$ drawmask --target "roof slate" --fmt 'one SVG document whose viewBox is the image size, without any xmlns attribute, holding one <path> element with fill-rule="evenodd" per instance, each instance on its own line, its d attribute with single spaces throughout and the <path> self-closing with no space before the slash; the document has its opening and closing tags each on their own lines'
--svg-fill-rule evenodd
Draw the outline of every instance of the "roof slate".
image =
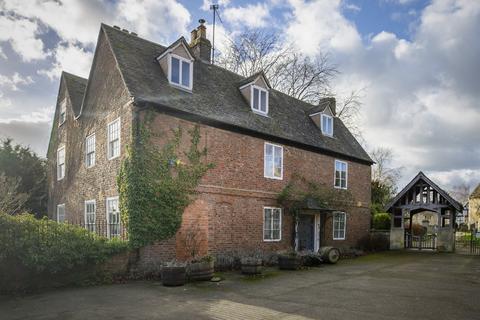
<svg viewBox="0 0 480 320">
<path fill-rule="evenodd" d="M 65 82 L 67 92 L 71 100 L 72 106 L 75 116 L 75 117 L 79 115 L 88 80 L 84 78 L 74 75 L 64 71 L 62 74 L 62 76 Z"/>
<path fill-rule="evenodd" d="M 218 66 L 196 60 L 193 69 L 193 92 L 186 92 L 170 85 L 166 76 L 155 59 L 167 48 L 163 46 L 102 24 L 102 29 L 106 35 L 116 59 L 127 88 L 137 104 L 141 105 L 166 106 L 175 110 L 262 135 L 275 137 L 296 144 L 308 146 L 320 151 L 326 151 L 371 164 L 372 160 L 344 125 L 340 119 L 334 118 L 334 137 L 323 136 L 319 129 L 310 118 L 308 112 L 313 106 L 275 90 L 270 90 L 269 103 L 269 116 L 263 116 L 253 113 L 239 90 L 239 85 L 246 78 Z"/>
</svg>

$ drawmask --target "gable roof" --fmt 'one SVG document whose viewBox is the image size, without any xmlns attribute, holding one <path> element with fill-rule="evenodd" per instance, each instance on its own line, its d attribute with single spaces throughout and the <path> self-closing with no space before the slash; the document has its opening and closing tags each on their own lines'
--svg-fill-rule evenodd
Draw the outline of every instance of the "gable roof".
<svg viewBox="0 0 480 320">
<path fill-rule="evenodd" d="M 191 59 L 191 60 L 195 60 L 194 54 L 193 53 L 190 47 L 183 36 L 181 37 L 169 46 L 164 49 L 157 58 L 157 60 L 161 59 L 164 56 L 175 49 L 177 47 L 180 45 L 182 45 L 185 49 L 186 51 L 189 55 Z"/>
<path fill-rule="evenodd" d="M 77 76 L 67 72 L 63 71 L 62 76 L 68 95 L 70 98 L 72 105 L 73 112 L 75 117 L 79 115 L 87 83 L 87 79 Z"/>
<path fill-rule="evenodd" d="M 241 88 L 251 83 L 255 82 L 257 78 L 262 77 L 264 81 L 268 88 L 269 89 L 271 89 L 271 86 L 265 74 L 262 70 L 244 79 L 239 82 L 238 87 Z"/>
<path fill-rule="evenodd" d="M 480 198 L 480 183 L 473 191 L 470 196 L 469 199 L 473 199 Z"/>
<path fill-rule="evenodd" d="M 404 187 L 386 207 L 387 212 L 394 206 L 396 202 L 402 198 L 418 181 L 422 180 L 432 187 L 436 191 L 441 195 L 454 207 L 459 211 L 462 211 L 463 205 L 451 197 L 447 192 L 442 189 L 425 175 L 421 170 L 417 175 L 408 185 Z"/>
<path fill-rule="evenodd" d="M 269 95 L 270 112 L 268 117 L 255 115 L 238 89 L 239 83 L 247 79 L 218 66 L 203 62 L 198 59 L 194 62 L 193 81 L 193 88 L 191 92 L 185 92 L 170 85 L 156 59 L 166 48 L 160 45 L 106 25 L 102 24 L 101 28 L 105 34 L 117 63 L 124 82 L 136 105 L 154 107 L 159 110 L 196 121 L 252 135 L 258 135 L 264 138 L 348 159 L 367 164 L 374 163 L 338 117 L 334 119 L 335 130 L 333 138 L 323 136 L 316 125 L 309 119 L 308 112 L 312 105 L 272 89 Z"/>
</svg>

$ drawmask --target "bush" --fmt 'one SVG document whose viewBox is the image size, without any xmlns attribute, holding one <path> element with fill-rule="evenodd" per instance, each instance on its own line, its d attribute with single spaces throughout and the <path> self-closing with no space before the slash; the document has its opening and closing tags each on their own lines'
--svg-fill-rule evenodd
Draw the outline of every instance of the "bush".
<svg viewBox="0 0 480 320">
<path fill-rule="evenodd" d="M 387 213 L 375 213 L 373 217 L 373 229 L 380 230 L 390 230 L 391 220 L 391 218 L 389 214 Z"/>
<path fill-rule="evenodd" d="M 36 280 L 56 278 L 60 279 L 69 275 L 73 276 L 77 273 L 72 271 L 90 270 L 108 259 L 112 255 L 125 251 L 127 244 L 119 240 L 109 240 L 98 236 L 78 226 L 66 224 L 60 224 L 46 218 L 36 220 L 33 215 L 25 214 L 14 216 L 0 213 L 0 287 L 3 289 L 11 287 L 11 282 L 16 282 L 15 286 L 23 289 L 35 284 Z M 22 279 L 28 283 L 21 283 Z"/>
<path fill-rule="evenodd" d="M 390 242 L 389 237 L 384 233 L 369 233 L 361 238 L 358 243 L 358 247 L 363 250 L 369 252 L 376 252 L 389 250 Z"/>
</svg>

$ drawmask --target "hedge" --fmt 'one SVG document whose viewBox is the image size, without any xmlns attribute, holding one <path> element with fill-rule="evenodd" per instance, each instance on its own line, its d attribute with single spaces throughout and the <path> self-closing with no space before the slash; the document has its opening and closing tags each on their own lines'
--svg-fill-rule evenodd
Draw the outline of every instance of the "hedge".
<svg viewBox="0 0 480 320">
<path fill-rule="evenodd" d="M 61 282 L 74 282 L 78 279 L 87 279 L 90 271 L 113 255 L 126 251 L 127 243 L 116 239 L 109 240 L 98 236 L 78 226 L 61 223 L 44 218 L 40 220 L 29 214 L 14 216 L 0 213 L 0 291 L 28 290 L 32 287 L 44 286 L 53 279 L 62 279 Z"/>
<path fill-rule="evenodd" d="M 391 222 L 391 218 L 389 214 L 387 213 L 375 213 L 373 217 L 373 226 L 372 224 L 373 229 L 378 230 L 390 230 Z"/>
</svg>

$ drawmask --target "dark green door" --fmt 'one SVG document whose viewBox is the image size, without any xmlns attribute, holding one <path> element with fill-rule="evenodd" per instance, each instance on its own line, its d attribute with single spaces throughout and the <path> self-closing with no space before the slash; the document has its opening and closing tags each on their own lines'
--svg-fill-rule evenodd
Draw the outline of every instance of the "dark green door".
<svg viewBox="0 0 480 320">
<path fill-rule="evenodd" d="M 301 214 L 299 215 L 298 228 L 298 243 L 299 247 L 297 248 L 301 251 L 303 250 L 314 251 L 314 231 L 315 219 L 314 215 Z"/>
</svg>

